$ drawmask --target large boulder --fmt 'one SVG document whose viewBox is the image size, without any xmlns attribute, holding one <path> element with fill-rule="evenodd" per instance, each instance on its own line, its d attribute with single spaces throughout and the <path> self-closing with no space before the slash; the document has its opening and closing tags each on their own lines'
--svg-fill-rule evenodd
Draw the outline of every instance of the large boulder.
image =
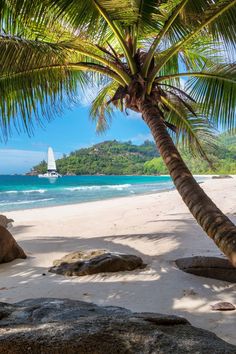
<svg viewBox="0 0 236 354">
<path fill-rule="evenodd" d="M 236 283 L 236 270 L 234 266 L 226 259 L 217 257 L 213 257 L 193 256 L 195 257 L 190 257 L 178 259 L 175 262 L 179 269 L 185 272 L 200 276 Z"/>
<path fill-rule="evenodd" d="M 100 307 L 90 303 L 66 299 L 43 298 L 39 299 L 30 299 L 14 304 L 0 303 L 0 354 L 59 354 L 63 353 L 70 354 L 103 354 L 107 353 L 118 354 L 173 354 L 177 353 L 206 354 L 210 353 L 219 354 L 236 354 L 236 347 L 225 342 L 212 333 L 192 326 L 183 318 L 174 316 L 151 313 L 133 313 L 127 309 L 116 307 Z"/>
<path fill-rule="evenodd" d="M 107 250 L 91 250 L 89 251 L 77 251 L 69 254 L 60 259 L 53 262 L 53 267 L 49 268 L 49 272 L 60 274 L 68 276 L 82 276 L 92 274 L 108 272 L 131 271 L 137 268 L 141 268 L 145 267 L 145 265 L 140 257 L 134 255 L 130 255 L 106 251 Z"/>
<path fill-rule="evenodd" d="M 4 227 L 0 225 L 0 263 L 3 263 L 13 261 L 14 259 L 21 258 L 26 258 L 26 255 L 22 249 L 17 243 L 9 231 Z"/>
</svg>

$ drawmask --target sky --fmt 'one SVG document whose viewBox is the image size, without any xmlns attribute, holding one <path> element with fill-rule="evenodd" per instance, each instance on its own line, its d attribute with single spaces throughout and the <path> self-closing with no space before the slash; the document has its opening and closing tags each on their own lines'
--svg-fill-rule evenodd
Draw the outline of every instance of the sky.
<svg viewBox="0 0 236 354">
<path fill-rule="evenodd" d="M 142 144 L 146 139 L 153 140 L 149 129 L 138 114 L 131 112 L 127 117 L 125 113 L 116 112 L 110 128 L 108 131 L 102 134 L 97 135 L 95 124 L 89 118 L 89 103 L 83 101 L 72 110 L 68 110 L 49 123 L 45 123 L 45 127 L 35 127 L 33 136 L 29 137 L 25 132 L 19 134 L 15 131 L 6 143 L 0 141 L 0 174 L 7 174 L 24 173 L 28 171 L 35 165 L 47 157 L 47 149 L 51 145 L 57 158 L 61 157 L 64 153 L 68 154 L 72 151 L 98 143 L 106 140 L 131 141 L 135 144 Z"/>
</svg>

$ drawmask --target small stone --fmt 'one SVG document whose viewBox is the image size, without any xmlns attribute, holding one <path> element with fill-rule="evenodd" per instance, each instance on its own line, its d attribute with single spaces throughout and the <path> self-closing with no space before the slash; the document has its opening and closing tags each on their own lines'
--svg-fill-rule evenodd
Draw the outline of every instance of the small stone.
<svg viewBox="0 0 236 354">
<path fill-rule="evenodd" d="M 232 176 L 228 175 L 215 175 L 217 176 L 212 176 L 212 179 L 220 179 L 233 178 Z"/>
<path fill-rule="evenodd" d="M 46 276 L 46 274 L 44 273 L 41 274 L 44 276 Z"/>
<path fill-rule="evenodd" d="M 228 302 L 219 302 L 213 305 L 211 305 L 212 309 L 212 310 L 219 311 L 232 311 L 236 309 L 236 307 L 232 304 Z"/>
</svg>

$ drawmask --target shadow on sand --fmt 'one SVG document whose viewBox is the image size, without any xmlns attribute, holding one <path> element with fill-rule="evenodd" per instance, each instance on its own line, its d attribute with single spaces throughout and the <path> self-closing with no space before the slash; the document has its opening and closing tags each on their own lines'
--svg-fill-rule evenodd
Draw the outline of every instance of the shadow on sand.
<svg viewBox="0 0 236 354">
<path fill-rule="evenodd" d="M 169 219 L 176 224 L 175 231 L 156 233 L 114 235 L 101 237 L 59 236 L 47 237 L 43 236 L 22 240 L 18 243 L 30 256 L 25 260 L 17 260 L 11 263 L 1 265 L 0 270 L 1 283 L 0 288 L 1 301 L 14 302 L 33 297 L 51 297 L 68 298 L 92 302 L 102 305 L 110 305 L 126 307 L 134 311 L 168 313 L 180 315 L 186 318 L 194 325 L 211 330 L 227 341 L 235 344 L 231 334 L 235 325 L 235 313 L 225 314 L 211 311 L 210 303 L 221 301 L 228 297 L 236 304 L 236 285 L 221 281 L 199 277 L 181 272 L 175 265 L 174 260 L 181 257 L 195 255 L 209 255 L 208 250 L 210 241 L 201 231 L 198 225 L 191 220 Z M 87 250 L 89 249 L 102 249 L 138 255 L 147 263 L 147 268 L 130 272 L 109 273 L 80 277 L 65 277 L 49 273 L 47 271 L 53 260 L 59 258 L 63 255 L 75 250 Z M 186 237 L 191 233 L 192 253 L 187 253 L 185 245 Z M 34 227 L 22 225 L 11 229 L 14 235 L 24 232 L 24 228 Z M 147 222 L 160 222 L 163 220 L 151 220 Z M 199 248 L 199 236 L 201 240 L 202 249 Z M 236 220 L 234 215 L 229 216 Z M 145 244 L 145 254 L 143 249 Z"/>
</svg>

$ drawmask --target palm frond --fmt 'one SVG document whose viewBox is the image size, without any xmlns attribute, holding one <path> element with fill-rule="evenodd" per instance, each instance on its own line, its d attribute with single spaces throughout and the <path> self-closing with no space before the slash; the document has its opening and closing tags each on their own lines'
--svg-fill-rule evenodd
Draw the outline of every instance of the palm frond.
<svg viewBox="0 0 236 354">
<path fill-rule="evenodd" d="M 136 17 L 133 24 L 134 30 L 133 37 L 135 41 L 142 40 L 148 37 L 149 38 L 160 30 L 162 26 L 162 24 L 165 19 L 160 9 L 160 4 L 155 0 L 135 0 L 133 3 L 133 9 L 135 6 L 135 13 Z"/>
<path fill-rule="evenodd" d="M 188 103 L 188 107 L 176 97 L 174 99 L 168 95 L 167 97 L 162 97 L 162 101 L 170 110 L 169 114 L 165 116 L 165 120 L 169 123 L 177 127 L 177 131 L 175 135 L 176 142 L 181 146 L 190 151 L 195 156 L 199 155 L 211 164 L 206 152 L 208 146 L 214 147 L 215 141 L 214 132 L 208 121 L 205 117 L 198 114 L 193 115 L 189 108 L 194 103 L 190 102 Z M 195 109 L 193 106 L 191 110 Z"/>
<path fill-rule="evenodd" d="M 31 41 L 16 37 L 2 35 L 0 38 L 0 88 L 1 92 L 0 103 L 1 126 L 3 135 L 8 136 L 13 126 L 19 130 L 23 129 L 30 133 L 34 122 L 36 121 L 40 122 L 42 117 L 49 120 L 62 111 L 64 106 L 68 107 L 78 99 L 78 89 L 83 87 L 88 84 L 88 80 L 93 85 L 93 76 L 83 71 L 94 71 L 103 75 L 109 76 L 116 80 L 121 84 L 119 77 L 108 68 L 91 61 L 83 62 L 75 62 L 82 57 L 80 53 L 75 52 L 69 48 L 68 43 L 53 44 L 36 41 Z M 95 81 L 98 82 L 98 75 Z"/>
<path fill-rule="evenodd" d="M 1 93 L 0 100 L 0 124 L 2 132 L 2 136 L 6 138 L 10 135 L 13 127 L 19 131 L 23 130 L 28 132 L 29 136 L 32 133 L 34 124 L 37 122 L 41 124 L 42 118 L 49 121 L 62 112 L 65 107 L 69 108 L 78 101 L 78 90 L 87 84 L 87 78 L 85 72 L 76 71 L 72 71 L 59 67 L 57 68 L 44 68 L 39 71 L 28 72 L 19 76 L 15 75 L 10 76 L 6 75 L 0 78 L 0 89 Z"/>
<path fill-rule="evenodd" d="M 182 63 L 185 67 L 187 71 L 201 71 L 205 67 L 209 65 L 210 66 L 218 64 L 223 64 L 225 61 L 225 53 L 220 43 L 213 41 L 211 37 L 205 36 L 200 36 L 199 36 L 187 44 L 184 48 L 180 53 L 180 56 Z"/>
<path fill-rule="evenodd" d="M 162 58 L 159 63 L 153 70 L 150 76 L 150 80 L 148 90 L 150 92 L 152 84 L 157 74 L 161 69 L 170 59 L 174 55 L 184 49 L 187 44 L 195 37 L 204 30 L 211 34 L 210 29 L 212 25 L 216 24 L 220 17 L 224 15 L 225 21 L 227 24 L 227 18 L 230 22 L 232 15 L 231 13 L 236 6 L 236 0 L 219 0 L 210 7 L 207 12 L 206 10 L 206 15 L 200 20 L 198 26 L 195 27 L 193 31 L 182 40 L 175 45 L 170 48 Z M 218 30 L 218 36 L 223 36 L 224 39 L 226 35 L 229 40 L 233 41 L 232 44 L 233 46 L 236 40 L 236 36 L 234 39 L 234 32 L 230 34 L 230 27 L 224 26 L 225 33 L 221 33 Z"/>
<path fill-rule="evenodd" d="M 74 1 L 56 0 L 51 1 L 45 0 L 40 1 L 36 0 L 30 2 L 27 0 L 10 0 L 7 2 L 14 22 L 23 23 L 29 26 L 33 20 L 36 26 L 41 29 L 45 27 L 50 28 L 54 21 L 64 23 L 64 27 L 68 28 L 69 27 L 74 34 L 81 37 L 85 32 L 87 37 L 95 43 L 99 43 L 103 42 L 106 35 L 106 30 L 111 31 L 121 46 L 127 58 L 132 71 L 135 69 L 135 64 L 125 40 L 125 32 L 122 30 L 126 22 L 129 26 L 134 17 L 134 13 L 131 0 L 125 1 L 112 1 L 102 0 Z M 20 7 L 20 11 L 15 10 Z"/>
<path fill-rule="evenodd" d="M 39 41 L 28 40 L 14 36 L 10 36 L 0 35 L 0 75 L 7 72 L 20 72 L 46 66 L 65 65 L 77 64 L 78 62 L 83 61 L 96 64 L 101 63 L 103 64 L 103 73 L 109 75 L 118 80 L 121 84 L 125 85 L 125 81 L 130 80 L 129 75 L 110 57 L 108 58 L 101 49 L 89 42 L 81 39 L 74 39 L 69 41 L 65 41 L 57 43 L 50 43 Z"/>
<path fill-rule="evenodd" d="M 100 90 L 97 96 L 93 101 L 91 105 L 90 114 L 91 119 L 96 122 L 96 130 L 99 132 L 104 132 L 107 128 L 108 130 L 111 120 L 113 111 L 113 107 L 109 104 L 109 100 L 113 97 L 119 85 L 115 82 L 109 82 L 105 87 Z"/>
<path fill-rule="evenodd" d="M 222 129 L 233 130 L 236 126 L 236 67 L 235 63 L 230 65 L 224 65 L 212 67 L 211 69 L 203 71 L 194 77 L 190 78 L 186 84 L 186 88 L 191 96 L 197 101 L 201 108 L 201 112 L 211 118 L 212 122 L 219 125 Z"/>
<path fill-rule="evenodd" d="M 14 36 L 0 35 L 0 75 L 10 73 L 27 70 L 40 66 L 40 67 L 54 65 L 62 65 L 66 63 L 70 58 L 70 54 L 68 50 L 57 44 L 53 44 L 49 43 L 28 40 Z"/>
<path fill-rule="evenodd" d="M 182 10 L 188 1 L 189 0 L 182 0 L 174 9 L 170 16 L 167 19 L 162 28 L 154 40 L 148 52 L 144 65 L 143 70 L 145 78 L 146 77 L 148 73 L 149 67 L 152 59 L 159 44 L 171 26 Z"/>
<path fill-rule="evenodd" d="M 167 74 L 169 75 L 174 74 L 180 71 L 181 62 L 179 53 L 176 53 L 178 54 L 172 56 L 170 60 L 161 68 L 159 75 L 159 77 L 164 76 Z M 180 87 L 180 82 L 179 77 L 177 77 L 173 79 L 173 81 L 174 85 Z M 157 63 L 161 56 L 157 55 L 155 58 L 155 60 Z"/>
</svg>

